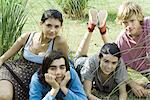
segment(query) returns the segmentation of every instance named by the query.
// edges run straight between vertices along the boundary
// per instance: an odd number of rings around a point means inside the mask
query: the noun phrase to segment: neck
[[[100,73],[104,80],[106,80],[109,76],[110,75],[106,74],[100,69],[100,72],[102,73]]]
[[[41,44],[47,44],[52,40],[50,39],[45,37],[43,33],[42,33],[40,37]]]

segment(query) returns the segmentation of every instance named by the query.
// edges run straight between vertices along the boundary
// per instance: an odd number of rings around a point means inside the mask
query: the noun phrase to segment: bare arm
[[[82,40],[76,53],[76,56],[87,55],[89,47],[90,39],[91,41],[92,33],[91,32],[87,32],[84,36],[83,40]]]
[[[89,100],[101,100],[92,94],[91,93],[92,86],[92,82],[88,80],[84,80],[83,86],[84,84],[84,89]]]
[[[127,93],[126,88],[126,84],[123,84],[119,86],[119,100],[127,100]]]
[[[144,87],[140,85],[133,80],[129,80],[129,84],[134,94],[138,97],[145,97],[149,95],[148,90],[144,89]]]
[[[15,42],[10,49],[7,50],[0,58],[0,67],[3,63],[4,62],[8,59],[10,58],[21,49],[24,44],[25,44],[28,37],[30,33],[25,33],[21,35]]]
[[[108,33],[104,33],[106,34],[101,35],[102,39],[104,43],[104,44],[110,42],[111,42],[109,38]]]

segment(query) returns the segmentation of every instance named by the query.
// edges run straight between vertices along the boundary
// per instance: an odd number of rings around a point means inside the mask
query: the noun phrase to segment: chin
[[[54,36],[50,36],[49,39],[54,39],[56,37]]]
[[[59,84],[63,81],[61,80],[56,80],[58,83]]]
[[[109,72],[103,71],[104,74],[108,75],[112,72]]]
[[[58,85],[59,84],[63,81],[57,81]]]

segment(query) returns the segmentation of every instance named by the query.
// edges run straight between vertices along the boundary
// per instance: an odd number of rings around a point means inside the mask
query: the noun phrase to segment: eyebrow
[[[104,60],[109,61],[111,60],[104,59]],[[110,61],[113,62],[119,62],[117,61]]]
[[[52,67],[56,67],[58,66],[52,65],[49,66]],[[61,64],[63,65],[59,65],[62,66],[67,66],[65,64]]]

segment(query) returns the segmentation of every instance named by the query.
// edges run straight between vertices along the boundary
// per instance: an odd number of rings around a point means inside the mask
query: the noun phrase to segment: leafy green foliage
[[[61,7],[64,13],[68,15],[68,17],[75,19],[80,19],[85,17],[85,9],[86,9],[88,4],[88,0],[56,0],[59,5],[61,5]]]
[[[1,25],[2,23],[1,29],[1,33],[0,35],[1,39],[0,44],[1,42],[0,47],[0,51],[1,49],[0,55],[1,55],[7,50],[9,50],[7,49],[11,47],[14,42],[21,34],[22,29],[27,19],[26,5],[27,5],[28,0],[1,0]]]

